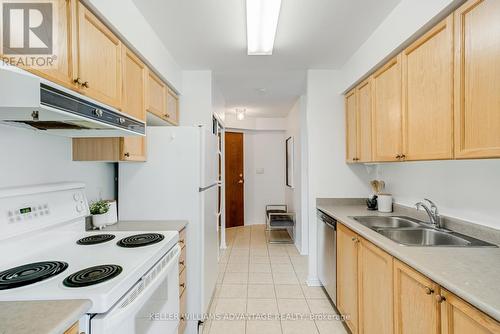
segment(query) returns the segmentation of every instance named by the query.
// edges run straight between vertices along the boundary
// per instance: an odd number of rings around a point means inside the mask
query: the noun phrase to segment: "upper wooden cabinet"
[[[416,333],[439,334],[440,330],[440,320],[439,305],[435,297],[439,294],[439,286],[427,278],[398,260],[394,260],[394,322],[396,334]]]
[[[376,334],[380,333],[389,334],[393,333],[393,257],[363,238],[358,237],[360,241],[358,251],[358,279],[359,313],[358,317],[359,321],[359,333],[371,333]]]
[[[178,125],[179,119],[179,98],[178,96],[172,89],[168,88],[167,91],[167,101],[166,112],[166,116],[170,122],[174,125]]]
[[[402,52],[403,79],[402,83],[403,93],[403,153],[405,160],[416,160],[449,159],[453,158],[453,14],[437,25]]]
[[[439,300],[441,304],[442,334],[496,334],[500,333],[500,323],[474,308],[466,302],[446,290],[442,290]]]
[[[160,78],[151,71],[149,71],[147,82],[147,111],[167,122],[173,125],[178,125],[179,112],[178,105],[179,107],[178,97]]]
[[[357,109],[358,124],[357,133],[357,157],[359,162],[372,162],[372,105],[371,93],[372,88],[371,79],[366,80],[356,87]]]
[[[372,75],[372,100],[373,106],[372,139],[373,157],[374,161],[399,161],[402,156],[402,113],[401,104],[402,100],[401,87],[401,56],[397,56]]]
[[[353,334],[358,333],[358,246],[359,239],[355,233],[341,224],[337,224],[337,308],[342,315],[347,315],[346,323]]]
[[[489,158],[500,157],[500,16],[500,1],[493,0],[470,0],[460,7],[455,13],[455,41],[456,45],[455,56],[455,158]]]
[[[346,128],[346,162],[357,162],[357,132],[358,122],[357,111],[356,90],[354,89],[345,95],[345,106]]]
[[[77,57],[76,61],[77,67],[77,77],[75,79],[80,87],[82,93],[99,101],[114,107],[118,109],[122,109],[122,43],[100,20],[81,3],[79,2],[77,6],[77,20],[78,24],[77,31]]]

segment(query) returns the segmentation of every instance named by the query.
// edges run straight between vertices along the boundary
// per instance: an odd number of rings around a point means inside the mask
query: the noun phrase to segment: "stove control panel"
[[[39,217],[47,216],[50,214],[49,205],[48,203],[41,203],[39,204],[31,205],[20,208],[9,210],[7,214],[9,223],[14,223],[23,221],[35,219]]]

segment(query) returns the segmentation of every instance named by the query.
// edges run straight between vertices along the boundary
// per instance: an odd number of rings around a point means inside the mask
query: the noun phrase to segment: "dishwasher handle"
[[[337,220],[332,217],[329,216],[322,212],[323,211],[318,210],[318,215],[320,220],[326,224],[327,226],[336,230]]]

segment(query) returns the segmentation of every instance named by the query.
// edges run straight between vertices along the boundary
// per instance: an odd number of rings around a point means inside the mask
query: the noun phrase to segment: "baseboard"
[[[318,278],[308,278],[306,282],[307,285],[311,287],[321,287],[322,285],[322,284]]]

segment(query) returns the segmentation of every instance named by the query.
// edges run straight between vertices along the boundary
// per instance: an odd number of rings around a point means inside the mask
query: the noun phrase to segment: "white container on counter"
[[[378,211],[384,213],[389,213],[393,212],[393,198],[391,194],[379,194],[378,197]]]

